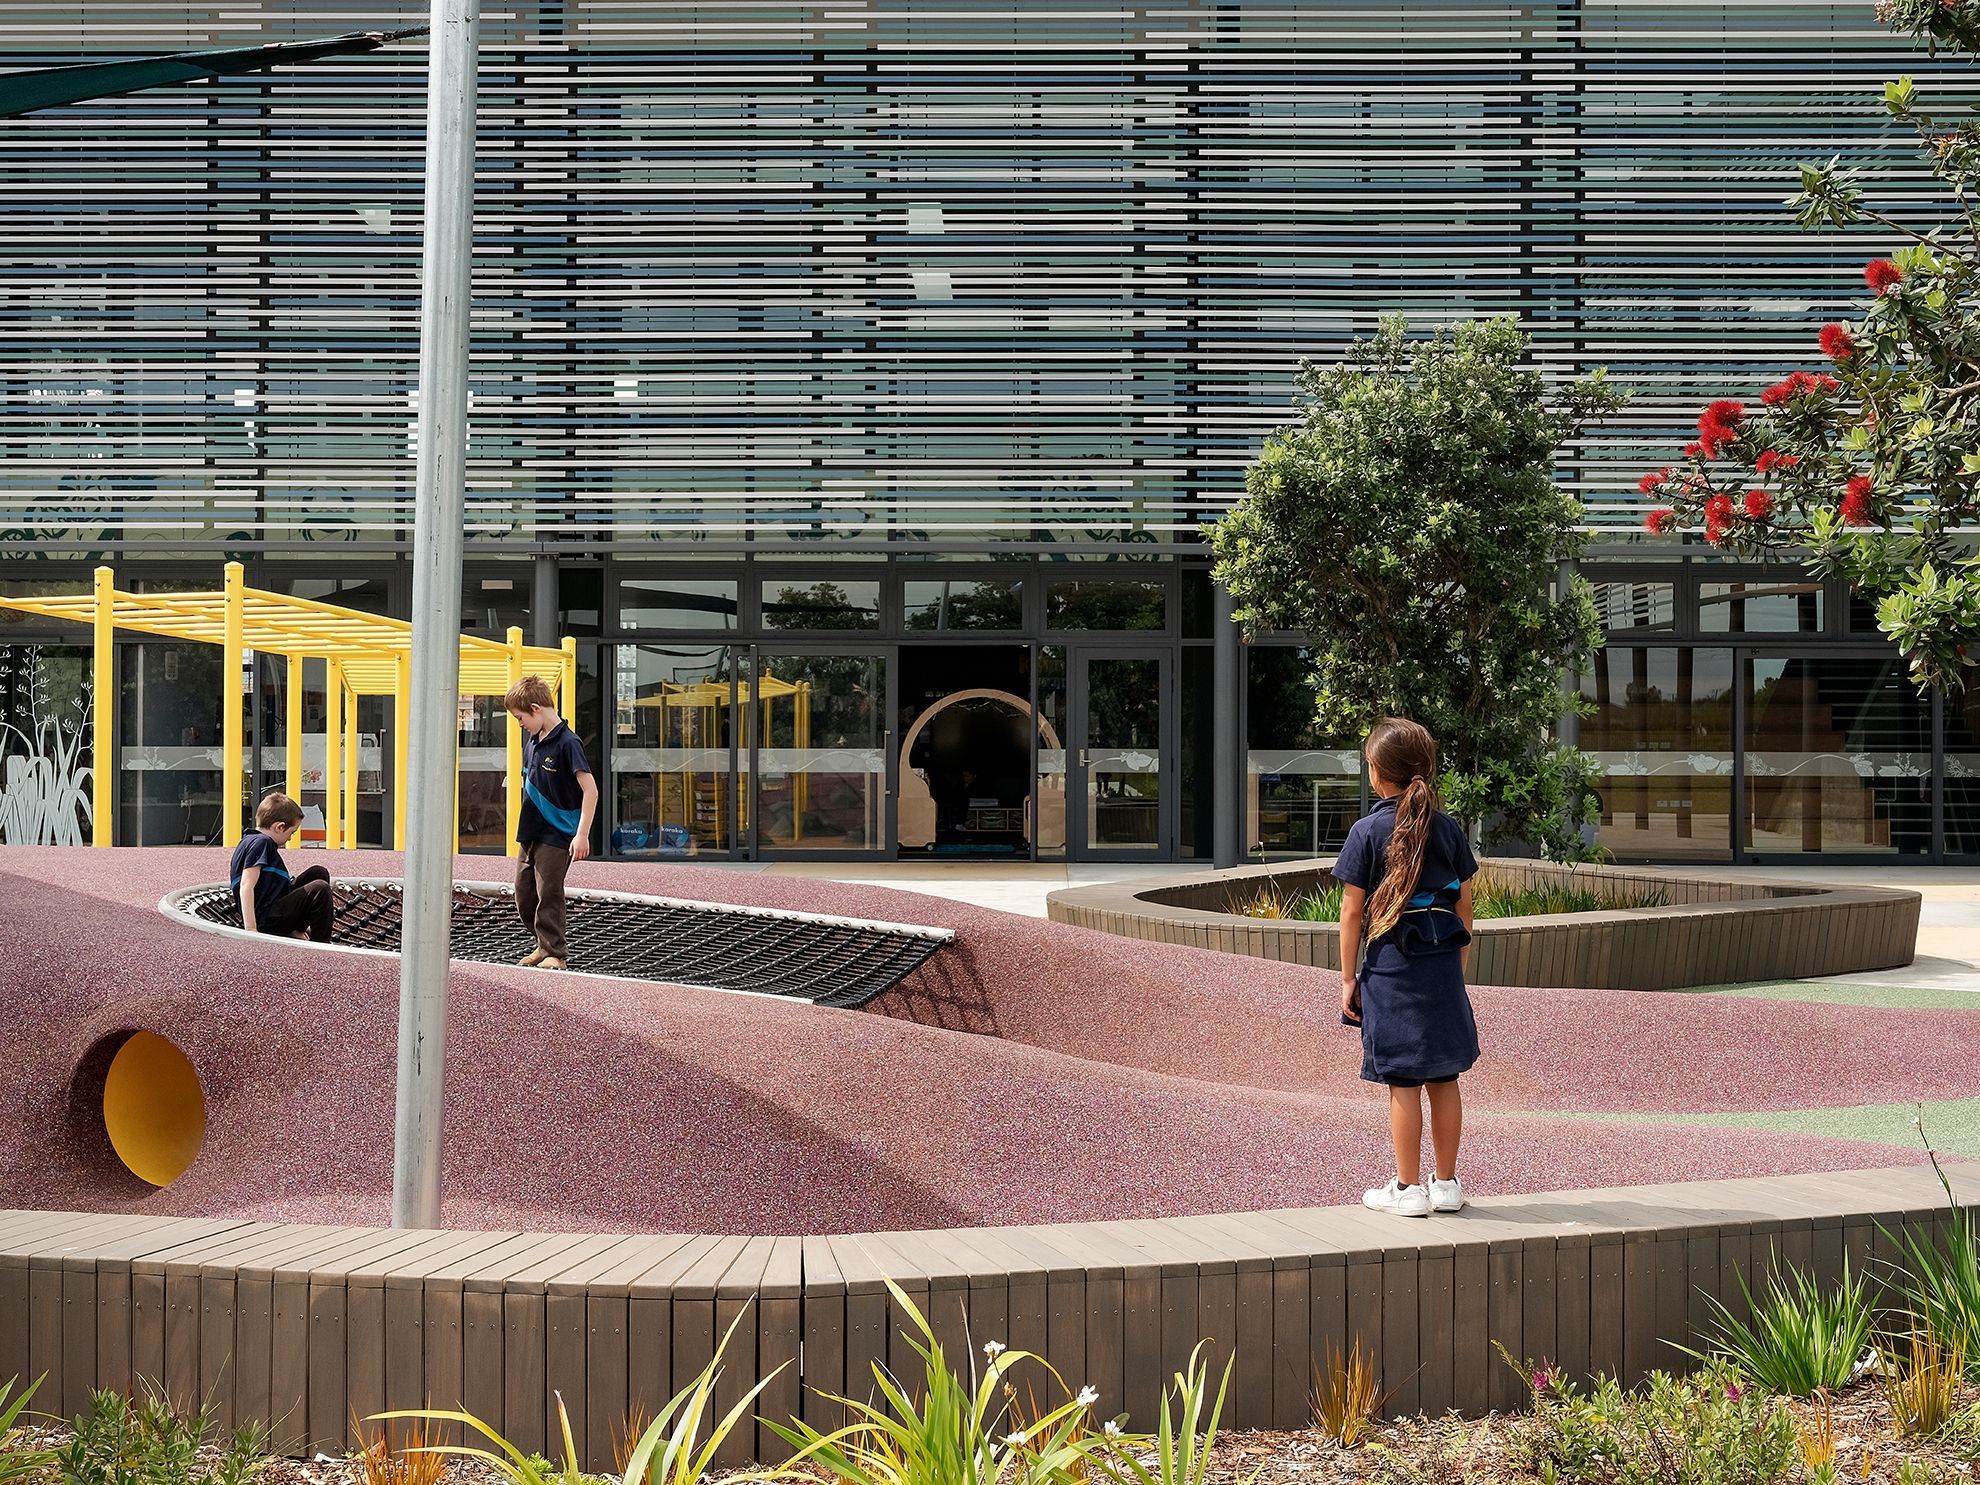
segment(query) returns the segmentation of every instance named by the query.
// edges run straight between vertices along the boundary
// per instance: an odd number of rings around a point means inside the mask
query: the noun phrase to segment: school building
[[[1600,840],[1624,861],[1980,860],[1980,694],[1919,697],[1863,604],[1788,565],[1744,566],[1642,533],[1638,473],[1672,458],[1704,400],[1746,394],[1815,359],[1816,327],[1858,313],[1876,233],[1803,234],[1782,204],[1803,158],[1874,164],[1897,199],[1934,201],[1908,138],[1884,119],[1881,83],[1902,73],[1965,100],[1967,70],[1883,32],[1864,3],[1268,3],[1172,0],[1137,7],[865,0],[685,5],[528,0],[484,14],[465,620],[469,633],[578,637],[575,721],[603,787],[598,849],[621,856],[1255,860],[1330,850],[1364,804],[1357,756],[1313,737],[1298,635],[1239,644],[1209,580],[1203,530],[1241,494],[1243,465],[1289,407],[1298,360],[1327,360],[1393,310],[1425,327],[1465,315],[1517,314],[1561,375],[1605,365],[1637,401],[1566,452],[1561,478],[1583,498],[1609,644],[1577,684],[1597,709],[1577,733],[1606,771]],[[85,590],[99,561],[133,590],[212,589],[232,557],[255,586],[408,616],[424,46],[405,42],[372,55],[50,111],[0,125],[0,594]],[[117,840],[133,844],[210,840],[220,820],[219,650],[126,634],[117,646]],[[80,837],[91,734],[86,633],[0,612],[0,841]],[[47,8],[0,0],[0,68],[47,66],[416,22],[272,0]],[[463,842],[501,849],[502,716],[486,698],[462,704]],[[248,662],[249,790],[286,778],[284,666]],[[361,706],[360,839],[391,841],[389,707]],[[304,667],[305,765],[325,707],[320,675]]]

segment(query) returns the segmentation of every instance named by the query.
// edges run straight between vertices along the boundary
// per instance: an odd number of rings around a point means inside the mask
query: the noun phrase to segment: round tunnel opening
[[[130,1172],[153,1187],[169,1187],[192,1165],[202,1145],[207,1123],[206,1103],[198,1075],[187,1055],[170,1040],[150,1031],[136,1031],[122,1045],[111,1060],[105,1076],[102,1100],[103,1125],[113,1151]]]

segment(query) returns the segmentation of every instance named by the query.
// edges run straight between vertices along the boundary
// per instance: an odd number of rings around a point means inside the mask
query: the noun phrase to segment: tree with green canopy
[[[1557,739],[1562,711],[1582,705],[1562,692],[1562,672],[1584,665],[1601,640],[1592,592],[1584,578],[1559,576],[1580,543],[1581,505],[1555,481],[1556,452],[1585,422],[1627,401],[1600,370],[1550,390],[1531,362],[1529,338],[1510,317],[1466,322],[1418,339],[1394,316],[1332,366],[1301,363],[1297,421],[1275,430],[1247,471],[1245,498],[1212,530],[1216,580],[1228,588],[1245,631],[1294,630],[1308,637],[1314,654],[1313,701],[1318,732],[1334,746],[1353,747],[1380,715],[1406,715],[1428,726],[1440,743],[1445,806],[1478,826],[1484,845],[1524,840],[1552,859],[1586,859],[1593,854],[1582,827],[1595,803],[1593,761]]]
[[[1874,605],[1880,629],[1895,642],[1919,688],[1963,686],[1980,653],[1980,571],[1970,546],[1980,504],[1980,119],[1943,117],[1922,107],[1915,82],[1903,77],[1883,89],[1888,117],[1914,131],[1927,168],[1951,197],[1948,221],[1921,231],[1867,204],[1858,174],[1832,161],[1799,166],[1801,190],[1787,201],[1804,229],[1878,225],[1905,244],[1865,265],[1864,280],[1872,297],[1857,322],[1825,324],[1810,337],[1823,369],[1798,368],[1760,392],[1757,407],[1723,396],[1706,406],[1682,460],[1644,474],[1638,488],[1660,501],[1645,523],[1657,535],[1700,530],[1708,543],[1736,556],[1801,556],[1820,577],[1841,577]],[[1881,0],[1875,11],[1892,28],[1980,58],[1980,0]]]

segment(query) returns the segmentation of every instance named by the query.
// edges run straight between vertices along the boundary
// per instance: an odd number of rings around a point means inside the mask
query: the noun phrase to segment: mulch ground
[[[1367,1442],[1346,1450],[1317,1431],[1226,1431],[1219,1435],[1203,1485],[1533,1485],[1538,1477],[1518,1464],[1516,1441],[1520,1414],[1492,1414],[1480,1419],[1412,1418],[1378,1425]],[[1955,1427],[1939,1440],[1899,1441],[1888,1408],[1875,1383],[1863,1383],[1834,1397],[1830,1411],[1838,1480],[1895,1485],[1907,1460],[1934,1485],[1980,1480],[1980,1427]],[[271,1459],[255,1478],[254,1485],[382,1485],[366,1479],[356,1460],[318,1457],[312,1460]],[[505,1485],[494,1471],[469,1461],[449,1466],[445,1485]],[[54,1448],[67,1440],[64,1429],[25,1430],[28,1443]],[[1813,1424],[1813,1405],[1790,1400],[1787,1405],[1804,1424]],[[1973,1388],[1961,1400],[1967,1409],[1980,1408],[1980,1388]]]

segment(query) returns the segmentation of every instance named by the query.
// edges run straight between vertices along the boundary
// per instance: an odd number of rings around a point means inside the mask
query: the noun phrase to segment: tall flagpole
[[[448,961],[452,896],[456,747],[458,736],[460,596],[466,451],[479,0],[432,0],[424,218],[410,695],[408,788],[392,1216],[395,1227],[439,1225]]]

